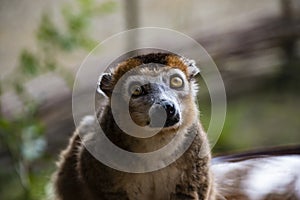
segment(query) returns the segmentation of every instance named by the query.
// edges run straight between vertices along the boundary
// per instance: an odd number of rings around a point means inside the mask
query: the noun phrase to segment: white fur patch
[[[87,126],[92,125],[95,123],[95,116],[89,115],[87,116],[85,116],[82,120],[80,124],[83,126]]]
[[[269,194],[275,193],[278,194],[283,194],[290,193],[294,191],[298,193],[298,197],[300,197],[300,190],[299,186],[295,185],[295,181],[299,183],[300,177],[300,156],[282,156],[278,157],[272,157],[263,159],[261,165],[255,167],[250,171],[248,176],[244,182],[243,186],[247,195],[251,197],[251,199],[256,200],[263,199]]]
[[[262,200],[271,194],[293,194],[300,198],[300,155],[288,155],[286,156],[277,156],[253,159],[238,162],[228,163],[219,163],[212,165],[212,170],[221,193],[229,195],[234,192],[238,191],[246,196],[251,200]]]

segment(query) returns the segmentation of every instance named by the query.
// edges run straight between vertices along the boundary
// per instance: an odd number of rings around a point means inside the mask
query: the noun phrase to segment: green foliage
[[[14,170],[5,171],[5,169],[0,170],[0,187],[9,185],[11,187],[4,190],[0,189],[0,199],[23,199],[28,200],[41,199],[45,199],[45,187],[49,179],[52,163],[45,173],[45,168],[41,169],[33,167],[38,162],[47,162],[47,158],[45,154],[46,142],[44,134],[45,130],[44,126],[39,120],[37,115],[38,105],[26,91],[23,84],[27,81],[44,73],[51,72],[55,72],[61,75],[71,86],[73,82],[73,75],[60,62],[58,57],[64,56],[75,50],[84,50],[89,51],[96,45],[96,41],[89,34],[92,19],[97,16],[109,13],[115,10],[117,2],[109,1],[99,4],[94,0],[77,0],[71,4],[65,4],[61,10],[62,20],[62,24],[54,23],[50,14],[46,13],[43,14],[36,33],[37,45],[36,51],[32,51],[25,49],[20,53],[19,60],[19,64],[13,74],[6,79],[0,82],[0,96],[5,88],[5,91],[12,90],[20,97],[24,106],[22,114],[16,118],[12,119],[8,119],[0,114],[0,147],[5,149],[9,154],[14,166]],[[7,182],[1,181],[7,179],[8,173],[11,179]]]
[[[24,158],[25,159],[29,161],[33,161],[39,158],[42,154],[45,148],[46,143],[42,134],[44,132],[43,128],[44,127],[37,123],[34,124],[23,128],[21,133],[22,137],[21,153]]]
[[[51,46],[54,44],[60,44],[62,39],[61,37],[62,37],[59,32],[50,18],[48,14],[44,14],[41,19],[37,34],[37,39],[45,45],[49,45]]]
[[[13,176],[14,179],[18,178],[21,184],[16,191],[18,191],[17,193],[25,199],[30,199],[30,189],[31,183],[30,178],[33,173],[30,170],[31,165],[34,161],[38,159],[42,159],[45,148],[45,139],[43,134],[44,128],[42,124],[38,120],[35,115],[35,112],[31,112],[32,115],[28,114],[17,119],[11,121],[6,119],[2,117],[0,119],[0,132],[1,144],[9,153],[12,160],[14,166],[14,170],[18,177]],[[6,194],[8,199],[16,194],[14,193],[10,194]],[[15,180],[9,180],[10,184],[15,184]],[[1,185],[8,184],[6,183],[0,183]],[[14,187],[16,188],[16,184]]]
[[[77,10],[75,5],[65,5],[62,10],[63,20],[66,30],[59,30],[50,19],[49,15],[45,14],[42,18],[40,26],[38,30],[37,38],[41,44],[45,46],[52,45],[57,47],[65,51],[71,51],[77,48],[82,48],[87,50],[91,50],[97,43],[90,37],[88,33],[92,18],[98,15],[112,12],[116,8],[116,4],[114,1],[110,1],[97,5],[94,0],[78,0]]]
[[[26,50],[23,50],[20,57],[20,67],[22,72],[27,75],[33,75],[33,76],[37,74],[38,70],[39,62],[38,58],[30,52]]]

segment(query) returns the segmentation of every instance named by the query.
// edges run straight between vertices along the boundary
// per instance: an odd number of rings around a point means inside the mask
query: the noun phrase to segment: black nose
[[[168,101],[164,100],[160,103],[160,104],[166,112],[168,120],[169,118],[173,118],[176,113],[176,110],[174,104]]]
[[[180,118],[179,113],[176,108],[174,104],[172,102],[165,100],[163,100],[158,103],[155,104],[153,108],[149,114],[151,119],[150,126],[155,127],[169,127],[174,125],[179,122]],[[165,121],[165,122],[163,125],[162,122]]]

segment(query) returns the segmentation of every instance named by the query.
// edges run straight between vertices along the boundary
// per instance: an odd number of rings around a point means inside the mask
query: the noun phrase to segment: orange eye
[[[130,93],[135,96],[138,96],[142,94],[143,92],[142,88],[140,87],[142,86],[136,85],[132,85],[130,88]]]
[[[183,82],[182,78],[178,76],[175,76],[171,78],[170,82],[170,86],[173,88],[179,88],[183,86]]]

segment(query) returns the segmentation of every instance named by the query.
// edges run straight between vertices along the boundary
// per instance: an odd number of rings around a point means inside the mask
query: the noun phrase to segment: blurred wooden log
[[[233,30],[232,32],[224,34],[215,34],[197,38],[195,39],[201,44],[202,44],[215,59],[224,59],[235,56],[242,57],[251,55],[258,52],[263,52],[264,50],[273,48],[281,46],[282,42],[288,39],[300,39],[300,20],[298,19],[290,23],[288,23],[280,17],[268,17],[270,18],[261,19],[257,25],[251,27],[243,28],[239,30]],[[218,44],[219,48],[213,48]]]
[[[250,27],[246,27],[223,34],[213,34],[196,38],[199,43],[202,44],[216,62],[221,73],[227,90],[227,94],[229,98],[238,96],[251,91],[256,91],[260,87],[264,88],[265,86],[285,89],[288,84],[295,88],[300,88],[300,80],[299,53],[299,49],[300,27],[300,18],[296,18],[291,21],[278,16],[274,16],[259,20],[256,24]],[[264,59],[264,63],[260,62]]]

